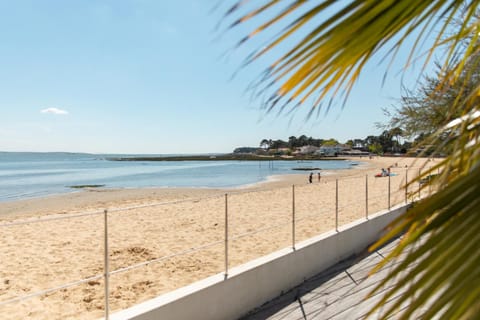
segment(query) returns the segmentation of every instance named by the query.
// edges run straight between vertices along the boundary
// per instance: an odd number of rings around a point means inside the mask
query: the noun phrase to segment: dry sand
[[[292,185],[295,184],[296,240],[301,241],[335,227],[335,179],[339,180],[339,225],[365,217],[366,209],[365,192],[368,175],[368,212],[373,213],[388,207],[388,178],[373,178],[380,168],[395,165],[391,170],[398,175],[391,177],[391,205],[405,201],[405,191],[401,187],[405,181],[407,164],[409,181],[418,173],[418,168],[427,160],[407,158],[355,158],[365,163],[349,170],[322,171],[321,182],[314,176],[313,184],[307,184],[308,173],[275,177],[270,181],[246,187],[225,190],[215,189],[180,189],[172,188],[117,190],[95,189],[64,195],[28,200],[0,203],[0,230],[2,237],[0,248],[0,314],[2,319],[95,319],[104,316],[104,282],[102,277],[81,284],[47,293],[40,296],[4,304],[17,297],[24,297],[33,293],[102,274],[104,270],[104,209],[108,208],[108,235],[110,270],[115,272],[110,278],[110,311],[119,310],[223,271],[224,267],[224,233],[225,193],[228,193],[229,235],[229,267],[235,266],[279,249],[291,246]],[[127,270],[123,268],[155,259],[154,263]]]

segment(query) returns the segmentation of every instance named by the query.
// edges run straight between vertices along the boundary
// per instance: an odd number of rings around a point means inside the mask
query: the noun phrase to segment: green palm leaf
[[[293,41],[293,45],[270,65],[259,85],[262,92],[273,90],[266,104],[269,111],[280,105],[301,105],[313,98],[313,109],[320,107],[325,99],[346,97],[358,79],[366,63],[381,50],[387,50],[392,59],[391,66],[399,49],[412,41],[410,57],[404,62],[407,67],[420,55],[425,55],[425,65],[432,55],[440,49],[444,57],[435,95],[440,97],[452,87],[459,88],[458,94],[448,105],[446,119],[455,119],[439,128],[424,144],[438,146],[438,152],[448,150],[448,156],[436,166],[423,172],[412,184],[441,170],[440,175],[424,184],[424,189],[435,183],[437,192],[427,198],[417,202],[412,209],[391,224],[387,233],[371,250],[376,248],[402,232],[403,236],[399,244],[376,269],[407,252],[406,257],[394,267],[390,274],[373,290],[372,295],[386,287],[391,287],[369,314],[380,310],[395,294],[402,293],[381,315],[385,318],[400,310],[400,319],[418,318],[469,319],[478,318],[480,313],[480,142],[480,79],[476,79],[480,73],[480,21],[477,12],[480,1],[439,0],[429,1],[407,0],[349,0],[340,8],[337,1],[280,1],[267,0],[256,2],[253,9],[236,19],[232,27],[263,16],[264,21],[242,40],[241,44],[285,20],[289,24],[264,48],[248,56],[246,63],[251,63]],[[421,52],[421,45],[432,32],[436,32],[432,45],[425,52]],[[235,15],[248,1],[239,1],[228,11],[227,18]],[[272,16],[267,14],[281,5],[282,10]],[[452,29],[452,21],[461,21]]]
[[[279,58],[266,70],[267,76],[263,81],[268,84],[264,89],[270,88],[271,81],[277,85],[268,103],[277,104],[276,99],[283,98],[290,102],[295,101],[302,104],[314,93],[318,93],[319,97],[313,107],[318,106],[328,93],[348,92],[357,80],[366,61],[381,48],[390,43],[392,51],[400,47],[408,37],[418,29],[426,30],[433,25],[441,23],[442,27],[432,48],[427,52],[430,56],[438,47],[449,46],[448,55],[452,56],[456,53],[465,35],[475,34],[476,26],[469,25],[479,1],[468,1],[470,2],[448,0],[428,1],[405,0],[399,1],[369,1],[362,1],[352,1],[343,8],[329,17],[320,19],[337,1],[320,1],[313,8],[305,9],[312,2],[306,1],[262,1],[266,4],[236,20],[232,27],[261,14],[275,6],[288,3],[285,9],[252,32],[239,42],[242,43],[253,37],[296,12],[301,12],[301,15],[288,25],[280,35],[264,48],[251,55],[246,63],[251,63],[294,35],[303,31],[302,27],[310,23],[321,22],[304,36],[285,54]],[[460,11],[465,11],[466,20],[461,31],[454,36],[442,39],[448,25]],[[235,9],[241,7],[241,3],[236,3]],[[398,34],[401,38],[392,42]],[[472,52],[464,52],[467,57]],[[413,46],[412,56],[416,52]]]

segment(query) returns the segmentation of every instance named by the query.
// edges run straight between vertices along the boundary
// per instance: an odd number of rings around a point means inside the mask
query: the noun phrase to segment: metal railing
[[[389,209],[394,205],[418,199],[421,195],[420,182],[415,193],[401,187],[417,174],[408,176],[411,169],[399,169],[397,176],[380,179],[373,179],[366,175],[332,179],[328,177],[323,177],[322,182],[272,190],[231,192],[223,195],[142,205],[96,211],[44,217],[22,221],[15,221],[0,223],[0,229],[25,227],[33,224],[50,223],[75,219],[95,218],[103,217],[103,268],[102,272],[79,280],[67,282],[47,289],[38,290],[24,295],[19,294],[2,300],[2,297],[9,293],[0,291],[0,307],[38,297],[47,295],[77,286],[103,279],[104,283],[104,298],[103,307],[105,320],[109,318],[111,307],[111,276],[116,275],[139,268],[167,261],[171,259],[219,246],[223,244],[223,272],[226,280],[229,275],[229,269],[232,264],[232,245],[237,241],[269,231],[290,228],[291,244],[283,247],[290,247],[295,250],[296,243],[304,238],[308,238],[308,234],[301,235],[300,223],[307,221],[314,224],[318,219],[323,218],[334,212],[334,230],[338,231],[343,224],[362,218],[368,219],[371,211],[377,212],[382,209]],[[112,230],[122,224],[114,224],[110,218],[118,218],[120,214],[131,211],[141,220],[145,214],[137,211],[163,208],[165,213],[172,207],[179,205],[192,204],[202,201],[215,201],[220,204],[223,198],[224,203],[223,222],[223,240],[218,232],[213,241],[157,257],[151,257],[144,260],[124,266],[111,267],[112,255],[116,252],[111,250],[112,240],[110,239]],[[279,210],[280,214],[274,216],[278,221],[250,229],[248,225],[242,224],[240,226],[248,229],[238,231],[232,230],[231,219],[236,217],[234,212],[235,208],[230,206],[236,197],[244,197],[239,200],[249,199],[253,194],[268,198],[268,192],[277,192],[280,190],[284,193],[286,207]],[[332,203],[327,201],[323,208],[315,212],[304,206],[302,215],[301,197],[307,194],[311,197],[316,192],[326,192],[331,190],[334,182],[334,207],[329,207]],[[344,200],[341,193],[343,184],[358,186],[358,193],[353,199],[354,203]],[[174,207],[172,221],[189,216],[189,213],[176,212]],[[352,217],[340,222],[340,218],[345,216],[348,211]],[[288,198],[291,198],[291,209],[288,208]],[[375,195],[374,190],[384,190]],[[392,193],[392,179],[395,182]],[[281,234],[288,236],[288,230]],[[270,252],[261,252],[262,256]],[[0,249],[5,249],[5,243]],[[429,187],[428,193],[433,192]],[[364,205],[357,202],[362,202],[364,198]],[[354,214],[355,209],[360,212]],[[218,215],[218,222],[222,218]],[[254,207],[260,206],[257,202]],[[14,251],[16,248],[7,248]]]

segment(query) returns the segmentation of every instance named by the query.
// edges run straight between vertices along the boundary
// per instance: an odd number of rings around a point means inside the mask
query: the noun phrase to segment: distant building
[[[319,149],[318,147],[310,145],[306,145],[296,149],[296,154],[305,155],[315,154]]]
[[[367,151],[367,149],[366,145],[364,141],[360,139],[354,139],[353,142],[352,149],[360,150],[363,151]]]
[[[337,156],[337,155],[342,153],[350,148],[343,145],[337,144],[339,145],[331,146],[332,145],[325,146],[321,146],[315,153],[316,155],[325,156]]]

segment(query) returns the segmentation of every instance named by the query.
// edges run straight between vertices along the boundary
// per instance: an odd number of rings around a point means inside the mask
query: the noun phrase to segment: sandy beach
[[[0,312],[2,319],[95,319],[104,316],[104,283],[102,275],[104,271],[104,210],[108,209],[108,239],[111,276],[109,298],[111,312],[125,308],[212,275],[224,272],[224,224],[226,193],[228,202],[229,230],[229,268],[282,248],[291,246],[291,230],[292,194],[295,189],[296,242],[335,228],[335,182],[338,178],[339,225],[366,217],[366,191],[368,182],[368,212],[373,213],[388,207],[388,178],[374,178],[380,169],[390,167],[395,175],[390,178],[390,205],[405,202],[404,178],[413,179],[423,165],[432,166],[439,160],[376,157],[372,159],[355,157],[361,164],[350,170],[322,171],[321,180],[314,174],[313,184],[308,183],[308,173],[273,177],[269,181],[239,188],[225,189],[154,188],[113,190],[105,189],[89,189],[70,194],[27,200],[0,203],[0,228],[2,236],[0,247]],[[41,296],[12,301],[14,299],[83,279],[90,279],[81,284],[46,293]]]

